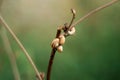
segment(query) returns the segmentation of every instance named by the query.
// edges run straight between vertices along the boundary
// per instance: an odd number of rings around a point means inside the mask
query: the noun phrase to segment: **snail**
[[[64,51],[63,50],[63,46],[61,45],[57,47],[57,51],[60,52]]]
[[[55,40],[54,38],[51,44],[52,49],[53,48],[57,48],[59,45],[59,38],[55,38]]]
[[[62,45],[65,43],[65,37],[62,33],[59,37],[59,44]]]
[[[75,30],[76,32],[75,27],[72,27],[68,32],[69,35],[71,35],[75,34]]]

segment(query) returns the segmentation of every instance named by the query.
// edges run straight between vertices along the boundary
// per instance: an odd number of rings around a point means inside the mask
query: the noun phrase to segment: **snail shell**
[[[57,47],[57,51],[60,52],[64,51],[63,50],[63,46],[61,45]]]
[[[65,37],[62,33],[59,37],[59,44],[62,45],[65,43]]]
[[[68,31],[68,34],[71,35],[75,34],[75,30],[76,32],[75,27],[72,27],[71,30]]]
[[[53,48],[57,48],[59,45],[59,38],[55,38],[55,40],[54,38],[51,44],[52,49]]]

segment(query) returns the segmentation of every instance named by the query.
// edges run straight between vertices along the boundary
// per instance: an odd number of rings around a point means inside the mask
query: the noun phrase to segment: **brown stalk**
[[[47,71],[47,80],[50,80],[51,73],[52,67],[53,62],[56,51],[56,49],[52,49],[50,58]]]
[[[48,65],[47,74],[47,80],[50,80],[51,73],[53,61],[54,61],[55,54],[57,50],[56,48],[52,48],[52,49],[49,61]],[[61,31],[62,27],[58,27],[56,35],[56,38],[58,38],[61,33]]]

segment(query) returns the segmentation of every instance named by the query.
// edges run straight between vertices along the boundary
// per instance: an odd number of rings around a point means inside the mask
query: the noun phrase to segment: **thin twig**
[[[103,9],[112,5],[112,4],[117,2],[118,1],[120,0],[112,0],[112,1],[105,4],[91,11],[87,14],[81,18],[73,24],[72,25],[74,18],[74,14],[73,17],[69,25],[69,28],[66,28],[67,30],[65,30],[65,34],[68,32],[66,31],[71,29],[76,26],[76,25],[84,20],[90,16]],[[52,67],[53,62],[56,51],[56,49],[54,48],[52,48],[51,55],[49,61],[47,73],[47,80],[50,80],[51,73]],[[60,33],[59,31],[58,31],[58,29],[56,35],[58,36],[56,36],[57,38]],[[63,29],[65,27],[64,25]],[[58,35],[58,33],[59,33],[59,34]]]
[[[51,74],[52,66],[54,59],[56,51],[56,49],[52,49],[50,58],[47,71],[47,80],[51,80],[50,79]]]
[[[89,17],[94,14],[107,7],[108,7],[117,2],[120,1],[120,0],[113,0],[109,2],[93,10],[89,12],[84,16],[82,17],[71,26],[74,27],[81,22]]]
[[[51,73],[53,61],[54,61],[55,54],[57,50],[56,48],[52,48],[52,49],[49,61],[48,65],[47,74],[47,80],[50,80]],[[61,33],[61,31],[62,27],[58,27],[56,34],[56,38],[58,38]]]
[[[28,53],[24,47],[15,34],[8,25],[2,17],[0,14],[0,23],[1,23],[3,27],[5,27],[12,36],[19,46],[24,53],[28,60],[32,66],[35,72],[39,79],[40,80],[42,80],[41,76],[40,78],[39,72],[36,66]]]
[[[15,56],[13,53],[10,43],[5,30],[3,27],[1,30],[1,35],[3,42],[4,47],[7,54],[9,58],[13,72],[14,78],[16,80],[21,80],[20,77],[20,76],[17,66]]]
[[[68,27],[69,28],[72,24],[75,18],[75,15],[76,13],[74,9],[71,9],[71,11],[73,15],[70,23]]]

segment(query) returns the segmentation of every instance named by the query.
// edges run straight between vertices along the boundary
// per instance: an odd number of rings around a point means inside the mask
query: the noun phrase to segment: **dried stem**
[[[120,1],[120,0],[113,0],[109,2],[93,10],[89,12],[84,16],[82,17],[71,26],[74,27],[81,22],[94,14],[107,7],[108,7],[117,2]]]
[[[9,41],[8,37],[4,28],[2,28],[1,31],[1,35],[3,42],[4,47],[7,54],[9,58],[13,72],[14,78],[16,80],[20,80],[20,76],[19,73],[16,62],[15,55],[14,55]]]
[[[75,15],[76,13],[74,9],[71,9],[72,15],[73,13],[72,19],[68,27],[70,27],[72,24],[75,18]]]
[[[50,58],[47,71],[47,80],[50,80],[51,73],[52,67],[53,62],[56,51],[56,49],[52,49]]]
[[[5,27],[12,36],[19,46],[24,53],[28,60],[32,66],[35,72],[39,79],[39,80],[43,80],[42,79],[39,74],[39,72],[36,66],[28,53],[24,47],[15,34],[7,24],[4,19],[3,19],[1,15],[0,16],[0,22],[3,27]]]
[[[65,34],[66,34],[68,30],[72,29],[72,27],[74,27],[81,22],[90,16],[103,9],[110,6],[118,1],[120,1],[120,0],[112,0],[112,1],[105,4],[91,11],[77,21],[73,24],[72,24],[75,17],[75,14],[73,14],[73,17],[69,25],[67,30],[65,30]],[[56,49],[52,48],[51,55],[49,61],[47,73],[47,80],[50,80],[50,78],[52,67],[53,62],[56,51]],[[58,36],[56,36],[57,38],[60,33],[59,31],[58,31],[58,29],[56,35]],[[58,33],[59,33],[59,34],[58,35]]]
[[[55,54],[57,50],[56,48],[52,48],[52,49],[49,61],[48,65],[47,74],[47,80],[50,80],[51,73],[53,61],[54,61]],[[62,27],[58,27],[56,35],[56,38],[58,38],[61,33],[61,31]]]

